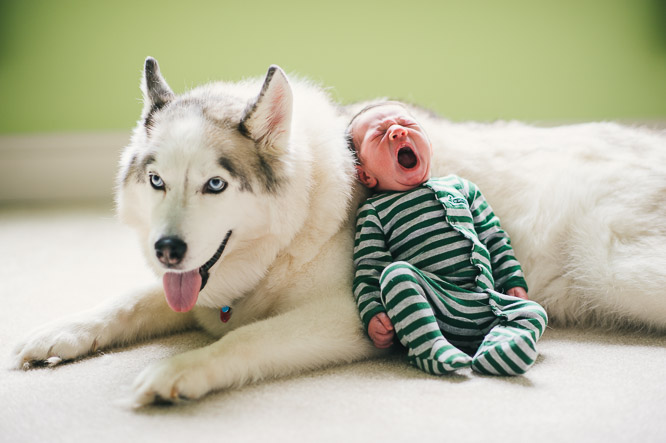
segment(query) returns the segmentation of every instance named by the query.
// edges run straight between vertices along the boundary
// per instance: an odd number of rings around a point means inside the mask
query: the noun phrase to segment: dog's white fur
[[[137,293],[35,331],[17,348],[14,366],[24,367],[36,362],[55,364],[87,354],[95,350],[199,325],[221,339],[211,345],[173,357],[145,369],[134,384],[134,403],[140,406],[159,399],[197,398],[210,391],[323,366],[366,358],[378,353],[364,335],[351,291],[354,209],[366,193],[355,184],[352,156],[345,146],[344,129],[352,113],[362,106],[338,109],[320,89],[300,80],[290,83],[279,68],[272,68],[265,82],[218,83],[201,87],[175,98],[154,65],[148,64],[144,78],[145,109],[131,142],[122,157],[117,193],[120,218],[136,228],[148,261],[159,276],[166,271],[155,255],[154,244],[159,238],[173,234],[185,239],[189,249],[179,269],[186,271],[200,266],[212,256],[228,230],[234,231],[220,261],[216,263],[193,311],[180,315],[167,307],[162,289]],[[449,123],[415,107],[414,114],[429,133],[435,150],[433,174],[458,174],[478,183],[511,236],[518,257],[525,269],[531,297],[544,305],[554,323],[615,326],[624,324],[666,331],[666,210],[663,205],[666,188],[666,133],[607,124],[593,124],[541,129],[511,122],[488,125]],[[229,183],[225,191],[215,196],[201,192],[207,179],[219,176]],[[165,192],[151,188],[147,173],[157,173],[167,183]],[[220,165],[220,156],[228,157],[245,171],[234,174]],[[233,315],[227,324],[218,319],[220,306],[233,306]]]

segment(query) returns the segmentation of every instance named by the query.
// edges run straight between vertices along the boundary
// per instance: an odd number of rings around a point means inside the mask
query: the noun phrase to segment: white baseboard
[[[116,171],[122,148],[129,142],[130,132],[90,133],[27,135],[0,135],[0,203],[90,200],[104,200],[109,202],[112,198]]]

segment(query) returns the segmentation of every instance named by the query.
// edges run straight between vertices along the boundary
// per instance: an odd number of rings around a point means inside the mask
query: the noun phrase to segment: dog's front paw
[[[75,359],[88,354],[96,352],[99,346],[99,328],[96,324],[77,321],[48,324],[41,328],[34,331],[16,346],[11,357],[10,367],[26,370],[36,366],[54,366],[62,362]]]
[[[206,375],[207,371],[207,361],[199,359],[195,350],[159,362],[148,367],[138,376],[133,385],[133,393],[132,406],[137,408],[154,403],[176,403],[182,400],[191,400],[200,398],[212,389],[209,379]]]

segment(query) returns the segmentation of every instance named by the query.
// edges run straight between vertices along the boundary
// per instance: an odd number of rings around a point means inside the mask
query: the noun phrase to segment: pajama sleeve
[[[475,229],[480,240],[489,251],[495,289],[500,292],[505,292],[509,289],[516,287],[521,287],[527,290],[527,286],[521,266],[515,257],[509,236],[501,227],[499,218],[493,213],[492,209],[476,185],[470,182],[466,182],[468,190],[469,201]]]
[[[353,292],[366,332],[370,321],[377,314],[385,311],[380,296],[380,277],[382,272],[392,261],[392,257],[387,247],[381,223],[375,208],[371,203],[367,203],[360,207],[357,213],[357,220],[355,238],[354,254],[355,276],[353,284]]]

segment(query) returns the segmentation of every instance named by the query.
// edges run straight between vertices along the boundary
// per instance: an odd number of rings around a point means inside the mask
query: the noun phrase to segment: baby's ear
[[[377,186],[377,179],[367,174],[363,167],[359,165],[355,166],[357,173],[358,179],[367,187],[371,189]]]

